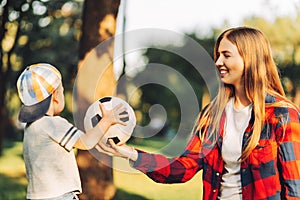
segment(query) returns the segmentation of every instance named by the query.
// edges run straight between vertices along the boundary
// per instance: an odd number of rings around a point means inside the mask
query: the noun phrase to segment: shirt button
[[[219,176],[219,173],[217,171],[216,176]]]
[[[213,192],[215,193],[216,191],[214,188]]]
[[[242,172],[245,173],[246,171],[246,169],[242,169]]]

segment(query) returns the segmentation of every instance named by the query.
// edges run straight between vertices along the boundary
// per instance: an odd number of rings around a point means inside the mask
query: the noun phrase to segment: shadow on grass
[[[3,150],[6,149],[7,149],[11,148],[15,146],[15,141],[6,139],[6,141],[5,139],[2,145],[3,145]]]
[[[0,174],[0,199],[3,200],[22,200],[26,199],[26,185],[21,183],[21,178],[10,177],[4,174]]]
[[[136,194],[129,193],[121,189],[118,189],[116,193],[116,196],[112,199],[115,200],[148,200],[144,197]]]
[[[25,200],[26,198],[26,185],[21,183],[20,178],[18,178],[10,177],[4,174],[0,174],[0,200]],[[126,192],[126,191],[119,189],[118,188],[116,195],[113,199],[114,200],[147,200],[145,197],[138,195]]]

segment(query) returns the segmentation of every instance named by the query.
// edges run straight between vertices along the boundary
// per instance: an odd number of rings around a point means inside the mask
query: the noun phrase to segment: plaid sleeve
[[[290,108],[285,108],[285,112],[280,116],[281,120],[280,125],[277,130],[277,135],[282,135],[279,147],[279,164],[281,171],[279,174],[281,175],[283,194],[285,196],[284,199],[300,199],[300,122],[299,124],[300,118],[300,113],[296,109]]]
[[[202,163],[201,165],[202,160],[199,155],[200,141],[198,134],[193,136],[185,149],[184,153],[180,157],[172,158],[168,158],[163,155],[157,154],[152,154],[144,152],[145,151],[138,150],[138,159],[133,165],[133,167],[139,170],[144,173],[149,177],[156,182],[163,183],[180,183],[185,182],[189,180],[202,168]]]

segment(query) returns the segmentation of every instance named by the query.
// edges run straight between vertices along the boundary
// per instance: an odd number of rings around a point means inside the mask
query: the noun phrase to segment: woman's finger
[[[109,152],[105,150],[99,145],[99,144],[94,147],[100,152],[110,156],[114,156],[114,154]]]
[[[117,151],[117,146],[114,142],[113,139],[108,139],[108,141],[112,149],[115,149],[113,150]]]
[[[104,153],[108,153],[113,155],[117,154],[116,150],[105,144],[101,142],[99,142],[97,146],[99,146],[100,147],[103,152],[104,150]]]

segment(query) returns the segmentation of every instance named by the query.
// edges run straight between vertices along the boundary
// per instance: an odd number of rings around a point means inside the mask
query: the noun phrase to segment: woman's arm
[[[287,199],[296,199],[300,198],[300,119],[299,121],[300,114],[298,110],[291,108],[287,108],[287,112],[277,118],[279,118],[279,127],[276,131],[277,135],[281,135],[281,139],[279,142],[279,167],[281,178],[282,184],[282,198]]]
[[[185,182],[191,179],[202,167],[202,159],[200,155],[200,140],[198,134],[194,135],[185,149],[183,154],[179,157],[173,158],[167,158],[166,156],[159,154],[153,154],[145,152],[140,150],[136,150],[126,145],[120,145],[122,146],[115,145],[111,140],[111,147],[108,147],[107,145],[99,143],[99,147],[101,148],[101,151],[109,155],[122,157],[129,158],[132,162],[132,167],[137,169],[144,173],[149,177],[156,182],[163,183],[180,183]]]

